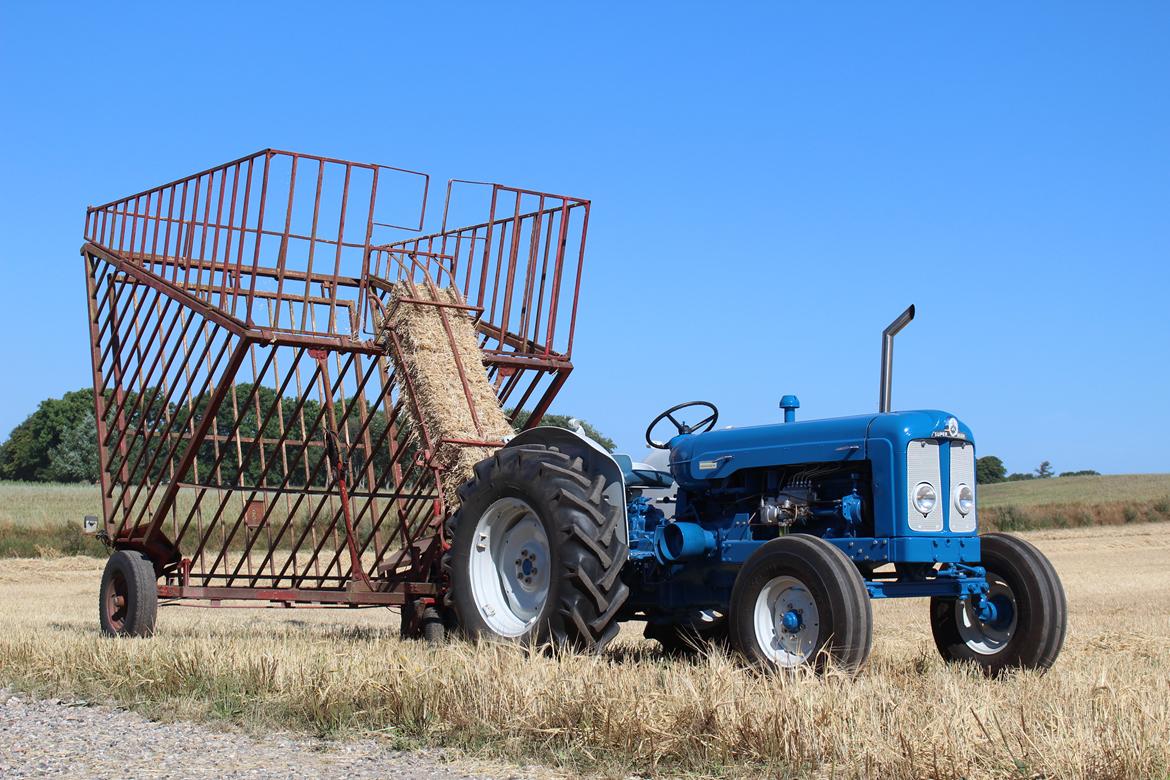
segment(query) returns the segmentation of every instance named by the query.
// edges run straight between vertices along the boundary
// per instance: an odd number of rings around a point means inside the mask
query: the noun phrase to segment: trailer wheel
[[[792,668],[808,665],[822,671],[829,662],[852,671],[863,665],[871,649],[872,615],[868,594],[856,566],[837,548],[819,538],[799,533],[777,538],[760,547],[743,565],[734,584],[730,601],[730,633],[732,645],[751,662],[769,667]]]
[[[447,631],[443,614],[438,607],[431,605],[421,606],[409,601],[401,607],[400,624],[400,638],[407,640],[423,639],[428,645],[439,645],[445,643]]]
[[[623,519],[621,509],[605,499],[606,478],[585,473],[582,460],[537,444],[503,449],[476,465],[475,476],[460,489],[461,507],[447,520],[446,533],[451,545],[442,562],[450,584],[448,599],[461,630],[473,639],[504,638],[534,645],[547,644],[588,649],[601,649],[619,630],[614,619],[628,596],[628,588],[619,578],[629,551],[618,529]]]
[[[995,533],[981,536],[982,565],[986,570],[990,588],[989,597],[996,610],[992,620],[980,621],[968,601],[936,597],[931,599],[931,622],[935,643],[942,657],[949,662],[974,661],[990,676],[1011,668],[1047,669],[1054,662],[1062,647],[1067,625],[1067,609],[1063,587],[1050,562],[1035,546],[1017,537]]]
[[[99,598],[99,619],[102,633],[111,636],[149,636],[154,634],[158,606],[157,576],[151,561],[144,553],[132,550],[117,550],[109,558],[103,572]]]

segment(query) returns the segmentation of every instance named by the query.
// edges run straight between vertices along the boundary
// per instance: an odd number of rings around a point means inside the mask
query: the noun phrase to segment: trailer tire
[[[102,633],[111,636],[127,636],[146,637],[154,634],[158,608],[157,577],[153,564],[148,556],[137,550],[116,550],[108,559],[102,575],[99,598],[99,620]]]
[[[429,645],[437,645],[442,644],[446,641],[447,629],[444,619],[443,611],[435,605],[418,605],[409,601],[402,606],[400,628],[400,638],[407,640],[414,640],[421,639]]]
[[[451,546],[443,557],[443,570],[450,587],[445,601],[454,611],[460,630],[471,639],[508,639],[526,644],[599,650],[615,636],[619,627],[615,620],[630,591],[619,575],[629,553],[618,525],[624,521],[622,509],[605,499],[606,477],[586,473],[581,459],[538,444],[503,448],[475,466],[475,476],[460,488],[460,508],[448,519],[445,530]]]
[[[861,666],[869,655],[872,638],[872,613],[868,594],[857,568],[847,556],[832,544],[811,535],[795,534],[774,539],[757,549],[744,564],[735,580],[730,600],[730,633],[732,645],[753,664],[774,668],[793,668],[809,665],[821,672],[831,665],[852,672]]]
[[[434,607],[428,607],[424,612],[422,619],[422,637],[425,643],[432,646],[444,644],[446,639],[446,632],[443,620],[438,610]]]
[[[938,597],[931,598],[930,613],[934,641],[941,656],[948,662],[975,662],[987,675],[997,675],[1011,668],[1047,669],[1054,663],[1063,644],[1067,628],[1067,605],[1062,585],[1052,565],[1036,547],[1023,539],[1005,534],[993,533],[981,536],[981,565],[986,569],[991,591],[989,595],[1002,611],[996,622],[982,623],[964,601]]]

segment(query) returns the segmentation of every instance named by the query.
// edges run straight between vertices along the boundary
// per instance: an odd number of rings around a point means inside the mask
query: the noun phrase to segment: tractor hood
[[[677,483],[685,487],[699,487],[705,481],[724,478],[742,469],[805,463],[829,463],[868,460],[875,445],[884,453],[905,451],[906,444],[913,439],[948,438],[972,440],[971,430],[946,411],[921,410],[881,414],[874,414],[718,430],[700,434],[680,435],[671,440],[671,473]]]

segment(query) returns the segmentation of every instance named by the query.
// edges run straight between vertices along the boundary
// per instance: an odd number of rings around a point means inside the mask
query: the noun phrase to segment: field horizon
[[[1128,474],[1050,478],[989,484],[977,486],[980,526],[983,531],[1013,531],[1170,521],[1170,474]],[[96,538],[81,531],[82,518],[88,514],[102,516],[98,485],[0,481],[0,557],[48,557],[79,554],[103,557],[107,551]]]

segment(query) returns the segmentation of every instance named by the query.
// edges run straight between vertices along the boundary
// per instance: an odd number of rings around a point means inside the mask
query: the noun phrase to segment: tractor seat
[[[614,458],[623,474],[627,488],[639,488],[658,489],[672,487],[673,479],[669,471],[662,471],[644,463],[634,463],[629,455],[623,454],[614,454]]]

